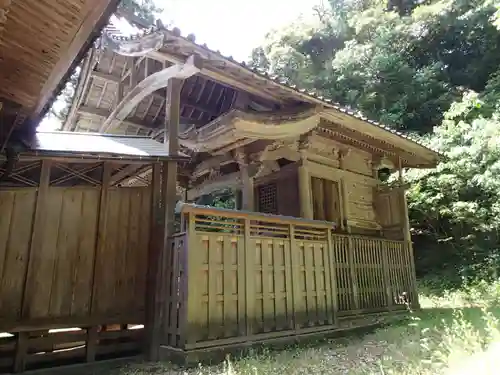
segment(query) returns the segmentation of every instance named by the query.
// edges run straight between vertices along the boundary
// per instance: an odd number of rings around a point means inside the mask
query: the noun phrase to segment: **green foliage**
[[[152,24],[158,16],[163,10],[163,9],[157,6],[158,1],[150,0],[121,0],[120,8],[129,12],[139,17]]]
[[[491,21],[496,9],[490,0],[447,0],[423,2],[413,1],[374,1],[332,1],[329,9],[316,12],[317,16],[310,20],[301,20],[280,31],[270,33],[266,45],[258,48],[262,68],[285,76],[292,82],[303,87],[317,90],[343,104],[360,110],[370,117],[395,127],[425,133],[430,131],[441,122],[443,113],[458,98],[463,87],[480,92],[484,89],[490,77],[500,67],[500,33]]]
[[[435,275],[442,287],[456,286],[480,278],[486,280],[496,279],[500,265],[500,87],[500,6],[492,0],[478,0],[380,1],[376,0],[340,1],[331,0],[329,5],[315,9],[315,18],[301,19],[288,27],[270,34],[267,43],[254,51],[253,63],[269,71],[281,74],[297,85],[316,91],[385,124],[419,133],[423,141],[444,155],[444,159],[435,170],[412,171],[409,176],[412,187],[408,194],[409,208],[419,276]]]
[[[500,263],[500,246],[499,242],[500,216],[500,122],[499,112],[491,113],[491,105],[485,105],[477,93],[469,92],[464,95],[462,101],[454,103],[446,114],[442,125],[436,128],[430,144],[446,157],[435,170],[419,171],[412,171],[409,175],[412,185],[408,197],[415,245],[418,250],[419,269],[425,272],[434,272],[440,269],[445,269],[452,274],[454,279],[475,277],[490,278],[496,276]]]

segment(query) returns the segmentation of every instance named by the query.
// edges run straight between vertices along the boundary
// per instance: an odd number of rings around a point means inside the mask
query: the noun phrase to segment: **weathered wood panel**
[[[147,251],[149,243],[150,208],[150,188],[115,188],[109,190],[106,211],[106,221],[104,237],[104,244],[97,253],[94,285],[96,285],[93,304],[91,313],[99,315],[118,315],[126,313],[137,312],[142,314],[144,310],[147,267]]]
[[[80,189],[50,188],[48,192],[46,209],[43,214],[42,227],[43,232],[42,243],[38,249],[39,253],[32,257],[32,269],[27,284],[31,289],[29,301],[25,301],[26,309],[24,319],[55,317],[86,316],[89,312],[91,289],[97,209],[99,200],[99,191],[95,189]]]
[[[37,197],[37,189],[22,189],[0,192],[0,297],[0,326],[13,327],[19,324],[30,325],[31,320],[51,324],[62,319],[74,318],[80,321],[97,316],[141,315],[144,311],[147,260],[146,251],[149,242],[150,188],[116,188],[109,191],[105,232],[102,237],[105,242],[101,252],[96,252],[100,190],[96,188],[70,188],[50,187],[47,191],[45,208],[42,212],[37,246],[32,246],[34,213]],[[30,255],[30,246],[36,252]],[[28,262],[31,270],[28,275]],[[31,288],[27,294],[25,288]]]
[[[36,189],[20,189],[9,191],[0,191],[0,305],[0,320],[13,321],[20,319],[21,315],[23,292],[24,288],[31,237],[36,198]]]

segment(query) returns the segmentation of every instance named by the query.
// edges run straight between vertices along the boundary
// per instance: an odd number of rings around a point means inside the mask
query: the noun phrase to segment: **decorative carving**
[[[297,149],[300,151],[304,151],[308,149],[311,145],[310,136],[311,138],[312,132],[308,132],[300,136],[298,141],[297,144]]]
[[[233,155],[234,153],[234,159],[240,166],[248,166],[248,159],[249,159],[244,151],[240,147],[239,149],[235,149]]]
[[[263,160],[259,165],[256,173],[253,178],[256,178],[263,177],[268,175],[279,171],[280,167],[277,161],[275,160]]]

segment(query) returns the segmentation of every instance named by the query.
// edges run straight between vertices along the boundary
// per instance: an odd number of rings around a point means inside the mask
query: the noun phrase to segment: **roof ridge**
[[[233,56],[225,56],[218,50],[211,50],[206,43],[200,44],[196,43],[196,39],[195,35],[191,33],[186,36],[182,35],[180,28],[176,27],[168,30],[159,19],[149,27],[145,28],[136,27],[143,32],[128,36],[107,34],[107,36],[117,41],[133,41],[152,34],[157,31],[167,31],[175,36],[193,44],[198,47],[204,48],[207,52],[217,54],[220,58],[228,60],[253,73],[263,78],[274,82],[284,87],[305,95],[309,97],[320,101],[330,106],[339,111],[378,127],[398,136],[411,141],[435,153],[440,153],[425,145],[419,140],[415,139],[411,134],[405,133],[391,127],[368,118],[358,110],[354,111],[350,108],[323,96],[314,90],[308,90],[304,88],[300,88],[293,83],[289,83],[290,79],[276,74],[271,74],[263,69],[250,67],[244,60],[240,62],[234,59]],[[121,16],[130,22],[125,15]],[[107,28],[104,28],[105,33]]]

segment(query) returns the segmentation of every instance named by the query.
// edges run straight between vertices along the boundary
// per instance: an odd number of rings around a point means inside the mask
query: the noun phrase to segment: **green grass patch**
[[[145,375],[176,374],[199,375],[260,375],[283,374],[291,375],[308,374],[344,374],[363,375],[368,374],[393,375],[420,374],[424,375],[497,374],[500,370],[500,309],[498,303],[500,292],[500,283],[476,285],[460,291],[442,293],[438,296],[426,293],[421,296],[422,310],[412,314],[409,320],[379,329],[362,337],[354,337],[321,341],[303,346],[291,346],[284,350],[274,351],[264,348],[255,350],[240,358],[228,359],[225,363],[214,366],[202,366],[184,370],[169,363],[141,364],[132,364],[116,371],[116,375]]]

